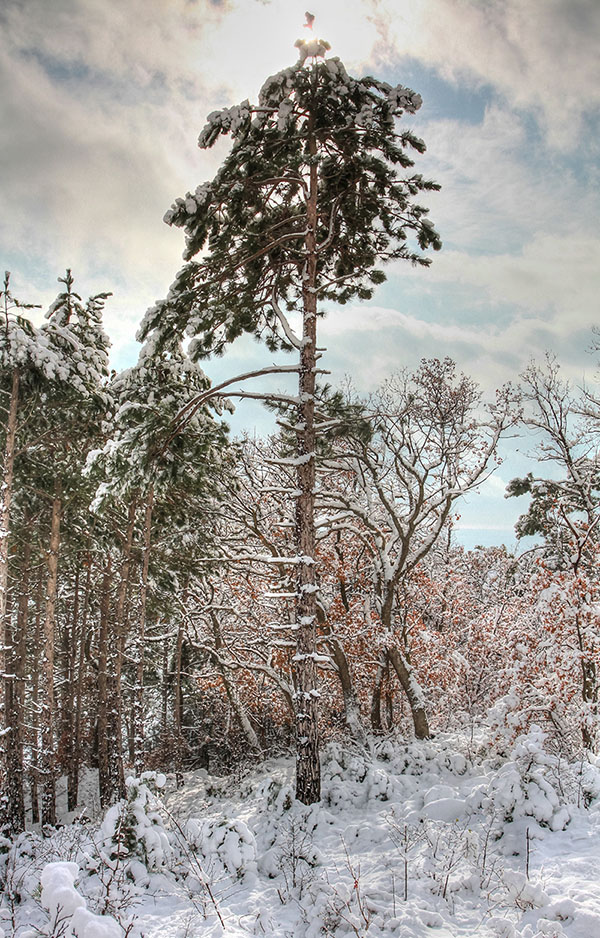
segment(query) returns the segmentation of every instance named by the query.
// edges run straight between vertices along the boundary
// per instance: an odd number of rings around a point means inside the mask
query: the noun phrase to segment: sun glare
[[[354,0],[329,0],[315,4],[309,0],[275,0],[269,4],[250,3],[246,0],[237,0],[214,31],[207,64],[222,73],[223,62],[229,63],[228,83],[245,96],[252,90],[256,91],[266,75],[292,64],[296,61],[297,55],[294,44],[297,39],[323,38],[331,44],[331,55],[339,56],[349,68],[356,68],[370,60],[375,45],[381,37],[371,3]],[[306,12],[312,13],[315,17],[312,30],[307,25]],[[249,79],[255,85],[254,90],[248,87]]]

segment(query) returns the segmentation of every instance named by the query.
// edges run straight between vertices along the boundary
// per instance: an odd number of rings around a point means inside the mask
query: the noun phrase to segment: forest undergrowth
[[[206,770],[186,773],[183,788],[177,788],[173,777],[150,771],[127,781],[127,797],[96,817],[90,817],[96,776],[91,772],[81,787],[84,801],[71,821],[51,831],[27,830],[2,855],[0,922],[4,935],[19,938],[135,938],[201,936],[367,936],[376,938],[477,935],[483,938],[588,938],[600,930],[600,893],[595,876],[594,839],[600,831],[600,763],[594,756],[573,764],[553,753],[540,728],[534,725],[507,748],[489,726],[409,743],[395,738],[371,739],[365,748],[330,741],[323,754],[323,799],[310,807],[294,799],[292,758],[285,755],[269,759],[240,778],[210,775]]]

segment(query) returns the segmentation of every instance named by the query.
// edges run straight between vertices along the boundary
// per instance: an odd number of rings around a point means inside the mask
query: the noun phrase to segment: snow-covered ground
[[[208,938],[264,935],[279,938],[319,938],[323,936],[366,936],[370,938],[598,938],[600,934],[600,768],[592,762],[572,766],[545,751],[542,734],[534,728],[501,757],[475,737],[441,736],[424,743],[377,742],[369,752],[329,743],[323,758],[323,801],[309,808],[293,800],[293,759],[270,760],[240,781],[212,777],[203,772],[188,774],[183,790],[149,773],[130,786],[128,803],[111,809],[100,823],[66,825],[45,839],[34,833],[23,835],[5,858],[5,888],[0,904],[0,926],[5,936],[75,938]]]

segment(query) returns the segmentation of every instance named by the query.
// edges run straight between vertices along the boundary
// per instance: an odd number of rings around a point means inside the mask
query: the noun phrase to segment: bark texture
[[[62,496],[60,485],[57,484],[52,506],[50,545],[47,560],[47,577],[44,626],[44,651],[42,663],[42,670],[44,697],[41,710],[42,716],[42,755],[41,760],[42,782],[42,809],[41,816],[42,824],[56,826],[56,756],[54,726],[55,714],[54,670],[58,565],[62,508]]]
[[[299,369],[299,391],[297,445],[297,478],[299,494],[296,501],[296,542],[298,555],[296,589],[296,653],[294,657],[294,678],[296,702],[296,728],[297,750],[296,773],[296,797],[306,805],[320,801],[320,776],[316,642],[317,613],[315,564],[316,560],[316,543],[314,519],[316,474],[315,459],[315,385],[317,321],[317,182],[317,168],[314,162],[310,166],[309,194],[307,204],[307,231],[305,241],[306,264],[303,291],[303,329]],[[311,157],[317,156],[317,145],[313,131],[314,111],[309,118],[309,149]]]

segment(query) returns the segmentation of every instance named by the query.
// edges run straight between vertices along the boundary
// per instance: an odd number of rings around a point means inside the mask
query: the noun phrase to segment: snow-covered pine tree
[[[37,444],[34,459],[39,480],[38,491],[44,493],[51,506],[44,617],[44,651],[42,657],[43,700],[41,714],[42,823],[53,825],[56,821],[55,789],[56,773],[56,726],[54,680],[56,613],[58,593],[58,566],[63,515],[79,499],[81,472],[87,449],[95,442],[107,401],[105,387],[108,374],[108,341],[101,327],[101,312],[106,293],[90,298],[86,306],[74,290],[72,272],[67,269],[65,277],[57,279],[65,286],[49,309],[44,323],[38,331],[39,339],[48,353],[52,368],[44,371],[51,384],[42,406],[37,411],[37,418],[44,426],[44,446]]]
[[[4,831],[20,831],[24,825],[24,810],[22,780],[22,761],[19,757],[20,745],[20,725],[15,720],[18,708],[14,704],[20,690],[15,686],[14,667],[7,668],[7,654],[9,647],[7,621],[8,567],[11,509],[19,403],[22,396],[22,376],[24,372],[31,377],[39,360],[35,331],[27,318],[18,311],[35,308],[33,304],[25,304],[15,298],[10,289],[10,273],[6,271],[0,296],[2,306],[2,322],[0,330],[0,378],[3,395],[7,398],[6,417],[4,428],[4,456],[3,461],[0,510],[0,819],[0,835]]]
[[[143,350],[136,366],[118,375],[112,383],[116,409],[110,436],[103,449],[91,455],[89,470],[98,482],[94,510],[101,513],[109,509],[128,516],[127,531],[122,537],[122,566],[114,621],[113,694],[118,710],[115,732],[110,738],[105,761],[107,781],[101,785],[102,802],[107,803],[123,795],[121,689],[120,683],[126,639],[123,612],[135,522],[142,510],[142,559],[133,646],[128,657],[134,664],[131,718],[132,757],[137,773],[143,770],[144,718],[143,698],[146,626],[154,513],[158,512],[163,522],[162,541],[175,528],[188,522],[191,513],[203,510],[207,515],[211,502],[218,494],[227,459],[227,427],[211,413],[208,406],[197,408],[180,433],[173,435],[173,427],[179,413],[194,398],[208,390],[210,383],[202,369],[186,355],[178,342],[173,342],[168,350],[155,351],[149,346]],[[197,534],[208,539],[210,520],[196,517]],[[119,763],[121,767],[116,774],[110,767]],[[155,580],[166,574],[157,570]]]
[[[74,290],[71,272],[67,271],[66,276],[58,280],[66,286],[50,309],[47,322],[37,329],[18,312],[29,307],[13,299],[6,273],[2,295],[4,320],[0,335],[0,371],[9,402],[5,433],[4,478],[0,543],[0,575],[3,640],[6,636],[6,606],[8,567],[8,548],[11,531],[10,518],[16,448],[22,465],[19,471],[23,504],[34,488],[36,499],[46,492],[46,505],[52,504],[45,613],[46,642],[43,663],[45,676],[43,718],[48,786],[44,819],[52,824],[54,816],[53,778],[55,754],[53,706],[54,677],[53,673],[54,615],[60,520],[67,492],[63,483],[76,488],[73,464],[76,453],[81,457],[82,429],[89,424],[95,428],[99,420],[86,412],[89,402],[102,400],[102,384],[107,376],[107,342],[100,325],[102,305],[107,293],[91,298],[86,308]],[[15,704],[3,716],[6,732],[1,735],[6,742],[0,761],[0,788],[3,794],[0,826],[14,832],[23,828],[22,713],[23,688],[13,686],[24,674],[24,613],[17,612],[17,632],[11,644],[11,674],[6,676],[7,698]],[[77,449],[65,445],[66,434],[73,433],[75,416],[79,436]],[[28,406],[26,420],[19,424],[19,411],[25,402]],[[23,589],[18,603],[24,608],[28,596]],[[69,463],[62,476],[59,457]],[[8,774],[9,782],[4,784],[3,774]],[[8,759],[11,772],[6,772]]]
[[[248,102],[210,114],[198,144],[209,148],[222,134],[231,136],[234,145],[215,178],[175,202],[164,220],[186,230],[185,263],[165,299],[149,310],[141,326],[140,337],[167,345],[174,336],[193,335],[189,353],[197,358],[220,352],[243,332],[264,340],[269,350],[296,351],[298,365],[265,370],[298,373],[297,411],[296,580],[297,651],[295,658],[297,757],[297,798],[308,804],[320,799],[317,664],[315,659],[316,603],[314,505],[316,428],[314,414],[315,383],[318,371],[317,323],[324,301],[368,300],[385,277],[380,264],[394,259],[429,265],[421,251],[440,248],[440,239],[417,195],[439,187],[413,171],[412,152],[422,153],[426,145],[408,129],[399,129],[396,120],[419,109],[422,98],[409,89],[369,78],[352,78],[338,58],[321,59],[329,44],[299,41],[299,63],[267,79],[254,106]],[[295,333],[290,313],[302,319],[301,334]]]

